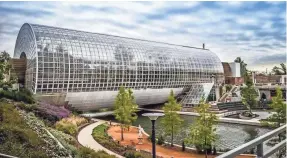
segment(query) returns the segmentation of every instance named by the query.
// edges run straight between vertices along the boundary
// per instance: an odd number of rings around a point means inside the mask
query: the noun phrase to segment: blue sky
[[[203,42],[212,51],[217,54],[222,61],[232,62],[238,55],[249,64],[247,68],[261,70],[268,68],[270,70],[273,66],[286,61],[286,2],[164,2],[160,2],[54,2],[0,2],[0,51],[5,50],[13,54],[17,34],[22,24],[26,22],[74,29],[86,31],[110,34],[165,42],[186,45],[197,47],[201,47]]]

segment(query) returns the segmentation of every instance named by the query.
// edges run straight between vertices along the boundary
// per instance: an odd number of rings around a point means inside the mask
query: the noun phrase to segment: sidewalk
[[[111,155],[115,155],[118,158],[125,158],[107,149],[95,141],[93,137],[92,138],[92,133],[93,129],[99,125],[103,124],[105,122],[103,121],[99,121],[98,119],[98,121],[87,126],[82,129],[79,133],[77,137],[78,142],[82,145],[88,147],[97,151],[99,150],[103,150],[107,152],[107,153]]]

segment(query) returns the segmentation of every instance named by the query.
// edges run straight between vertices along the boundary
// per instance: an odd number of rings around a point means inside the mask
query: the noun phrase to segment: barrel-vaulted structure
[[[184,106],[190,106],[198,103],[202,95],[208,96],[215,83],[223,83],[223,68],[220,60],[214,53],[207,49],[196,48],[178,45],[116,36],[103,34],[86,32],[55,27],[24,23],[21,28],[18,35],[15,47],[14,58],[27,58],[27,65],[25,79],[25,86],[37,95],[57,97],[61,95],[67,103],[79,110],[85,111],[105,107],[112,107],[120,86],[133,89],[136,101],[141,106],[166,102],[171,88],[179,98]],[[212,76],[215,76],[215,80],[212,80]]]

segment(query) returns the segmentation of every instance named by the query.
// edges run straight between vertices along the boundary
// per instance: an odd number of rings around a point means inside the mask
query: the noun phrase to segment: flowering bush
[[[38,106],[36,107],[37,111],[36,113],[37,115],[38,116],[48,120],[54,123],[59,120],[63,118],[68,117],[71,113],[70,111],[62,106],[62,107],[49,104],[41,102],[40,102]]]

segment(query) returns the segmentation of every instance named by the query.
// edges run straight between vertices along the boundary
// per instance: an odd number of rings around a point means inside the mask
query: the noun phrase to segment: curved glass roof
[[[26,85],[36,93],[73,92],[108,91],[117,91],[121,85],[135,89],[142,89],[149,88],[153,89],[168,88],[185,88],[197,83],[211,83],[211,75],[215,75],[219,83],[223,81],[223,68],[220,59],[210,50],[157,42],[102,34],[79,31],[68,29],[25,23],[21,28],[16,41],[14,57],[18,58],[25,52],[28,61],[26,75]]]

